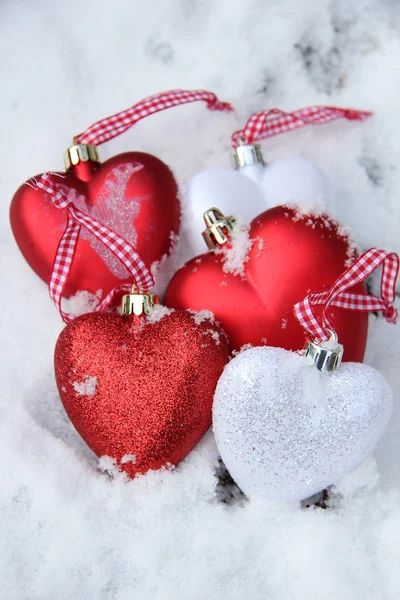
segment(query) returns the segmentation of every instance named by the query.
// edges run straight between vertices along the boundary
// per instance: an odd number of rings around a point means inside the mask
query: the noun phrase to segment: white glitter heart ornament
[[[280,348],[256,347],[242,352],[227,365],[219,381],[214,398],[213,415],[213,429],[221,456],[232,477],[247,496],[284,501],[300,501],[339,481],[371,453],[388,424],[392,407],[392,391],[380,372],[366,365],[357,363],[343,363],[338,371],[331,373],[320,372],[306,357]]]

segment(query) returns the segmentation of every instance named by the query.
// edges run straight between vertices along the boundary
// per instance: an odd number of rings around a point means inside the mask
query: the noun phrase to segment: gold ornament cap
[[[325,342],[319,342],[308,340],[305,347],[305,357],[309,358],[319,371],[330,373],[337,371],[339,369],[342,359],[344,350],[342,345],[338,343],[337,333],[330,329],[328,329],[331,338]]]
[[[64,157],[65,169],[68,171],[72,166],[76,166],[81,162],[100,162],[98,151],[96,145],[86,144],[75,144],[75,143],[67,149],[64,153]]]
[[[127,294],[122,297],[122,305],[121,310],[123,316],[128,316],[133,314],[138,316],[144,314],[149,315],[152,311],[155,304],[158,304],[158,296],[149,292],[143,293],[138,293],[138,288],[134,285],[130,294]]]
[[[226,217],[217,207],[212,207],[203,213],[203,218],[207,227],[205,231],[201,232],[209,250],[215,249],[219,245],[223,245],[229,241],[229,235],[232,231],[236,223],[236,219],[233,215]]]

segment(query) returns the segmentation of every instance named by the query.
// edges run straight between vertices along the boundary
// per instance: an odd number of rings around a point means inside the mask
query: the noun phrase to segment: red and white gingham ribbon
[[[363,312],[381,311],[388,322],[395,323],[398,316],[398,312],[393,305],[395,297],[396,282],[399,270],[399,259],[398,254],[372,248],[364,253],[335,281],[330,290],[310,293],[305,299],[294,306],[294,313],[297,319],[304,329],[317,341],[323,341],[328,339],[329,335],[326,330],[328,328],[333,329],[328,317],[327,312],[330,305],[350,310],[365,311]],[[382,264],[381,291],[381,297],[379,298],[370,295],[347,292],[348,289],[363,281],[377,269]],[[323,305],[322,323],[317,319],[313,309],[317,305]]]
[[[233,133],[232,138],[232,145],[235,149],[241,142],[248,144],[299,128],[307,125],[324,124],[334,120],[343,118],[349,120],[364,120],[373,114],[368,111],[362,111],[354,109],[324,106],[310,106],[290,113],[275,109],[266,110],[255,114],[250,117],[244,128]]]
[[[37,182],[35,181],[32,185],[48,193],[53,203],[56,208],[67,212],[67,225],[59,243],[53,266],[49,289],[50,295],[65,322],[71,321],[74,317],[62,310],[61,305],[62,295],[74,257],[81,226],[85,228],[105,245],[128,270],[140,292],[147,292],[154,284],[154,279],[135,249],[128,241],[103,224],[91,217],[75,206],[56,182],[50,173],[44,173]],[[100,302],[95,311],[104,310],[119,291],[129,291],[133,284],[124,284],[113,290]]]
[[[209,91],[203,90],[184,90],[176,89],[157,94],[142,100],[128,109],[106,118],[95,123],[89,127],[82,133],[73,139],[77,143],[98,145],[108,141],[124,132],[140,120],[148,116],[169,108],[184,104],[199,101],[205,101],[209,110],[224,111],[233,111],[231,104],[219,100],[215,94]]]

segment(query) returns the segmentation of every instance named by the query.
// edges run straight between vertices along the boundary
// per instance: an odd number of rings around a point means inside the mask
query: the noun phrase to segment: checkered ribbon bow
[[[289,113],[276,109],[266,110],[252,115],[246,124],[244,128],[233,133],[232,138],[232,146],[235,148],[241,143],[249,144],[261,140],[308,125],[323,124],[342,118],[349,120],[364,120],[373,114],[371,112],[352,109],[345,109],[336,107],[322,106],[311,106]]]
[[[294,306],[294,313],[301,326],[317,341],[326,341],[329,337],[326,328],[333,329],[328,317],[327,312],[330,305],[350,310],[355,310],[367,312],[380,310],[388,322],[396,323],[398,312],[394,306],[396,282],[399,270],[399,256],[395,253],[373,248],[367,251],[354,261],[350,267],[335,281],[330,290],[310,293],[305,299]],[[350,288],[364,280],[376,270],[382,264],[381,289],[381,297],[379,298],[370,295],[347,292]],[[317,305],[323,305],[322,324],[316,318],[313,307]]]
[[[50,295],[65,322],[71,321],[74,317],[62,310],[61,305],[62,294],[74,257],[81,227],[85,228],[106,246],[127,269],[140,292],[147,292],[154,284],[153,277],[133,246],[126,240],[103,224],[91,217],[75,206],[62,189],[54,180],[54,175],[45,172],[38,181],[34,181],[31,185],[48,193],[53,203],[56,208],[67,212],[67,225],[59,243],[53,266],[49,289]],[[100,302],[94,311],[100,311],[106,309],[119,291],[129,291],[133,284],[123,284],[113,290]]]
[[[157,94],[147,98],[134,105],[128,109],[106,118],[95,123],[88,128],[73,139],[77,143],[98,145],[108,141],[124,132],[140,120],[148,116],[169,108],[188,103],[199,101],[205,101],[209,110],[222,111],[233,111],[233,107],[229,103],[220,101],[214,93],[204,90],[182,90],[178,89]]]

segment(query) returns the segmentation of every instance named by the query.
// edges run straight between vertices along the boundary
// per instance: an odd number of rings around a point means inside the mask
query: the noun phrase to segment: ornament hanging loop
[[[233,108],[230,103],[221,101],[214,93],[206,90],[187,90],[177,89],[160,93],[146,98],[127,109],[96,122],[74,138],[74,143],[81,144],[93,144],[98,145],[106,142],[123,133],[129,129],[142,119],[158,112],[188,103],[200,101],[205,102],[208,110],[226,112],[232,112]]]
[[[335,372],[339,369],[343,356],[343,346],[338,343],[338,338],[336,332],[331,329],[327,328],[327,332],[330,336],[328,342],[321,342],[308,340],[305,347],[304,356],[312,362],[319,371],[329,373]]]
[[[247,122],[242,130],[235,131],[232,135],[232,145],[235,149],[242,143],[248,144],[297,129],[309,125],[321,125],[342,118],[353,121],[356,120],[362,121],[373,114],[368,111],[328,106],[321,106],[317,105],[300,109],[293,112],[287,112],[277,109],[268,109],[252,115]]]
[[[375,248],[371,248],[358,257],[333,283],[329,290],[311,292],[302,301],[295,304],[293,308],[294,314],[300,325],[316,340],[327,340],[326,331],[332,328],[328,315],[329,306],[333,306],[349,310],[355,310],[365,312],[371,312],[382,311],[384,317],[391,323],[396,323],[398,312],[394,305],[397,279],[399,271],[400,257],[395,253]],[[381,285],[381,296],[377,297],[367,294],[360,294],[348,291],[359,283],[364,281],[382,264]],[[322,320],[316,316],[313,308],[318,305],[322,305]]]

